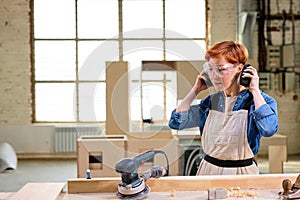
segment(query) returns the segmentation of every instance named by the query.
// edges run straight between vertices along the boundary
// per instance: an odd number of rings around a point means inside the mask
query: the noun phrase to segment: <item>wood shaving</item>
[[[175,197],[176,194],[174,193],[176,192],[174,188],[173,191],[172,190],[170,196],[173,197]]]
[[[228,193],[228,197],[237,197],[241,198],[248,197],[256,197],[256,194],[254,192],[248,191],[235,191],[237,192],[232,192]]]
[[[228,193],[227,197],[230,197],[228,198],[233,197],[241,198],[248,197],[256,197],[256,193],[253,191],[242,191],[241,192],[240,187],[232,187],[227,189]]]
[[[240,191],[240,187],[238,186],[234,187],[227,188],[228,191]]]

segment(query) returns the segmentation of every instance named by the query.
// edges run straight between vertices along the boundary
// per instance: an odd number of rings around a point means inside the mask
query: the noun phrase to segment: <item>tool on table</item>
[[[226,199],[227,197],[227,190],[222,188],[217,188],[215,189],[208,189],[208,198],[209,200],[218,199]]]
[[[91,179],[91,174],[90,169],[87,169],[86,174],[86,179]]]
[[[284,200],[296,199],[300,199],[300,175],[299,175],[296,180],[294,184],[292,185],[290,180],[288,179],[284,179],[282,183],[283,191],[281,192],[279,192],[279,197],[280,197]]]
[[[115,166],[116,172],[121,173],[121,177],[122,181],[118,186],[118,190],[117,195],[120,199],[142,199],[146,197],[150,191],[150,187],[145,184],[145,181],[151,178],[158,178],[162,176],[167,176],[169,173],[169,164],[167,156],[165,152],[160,150],[150,150],[142,153],[132,158],[125,158],[119,161]],[[155,166],[149,169],[144,172],[139,176],[138,172],[138,168],[142,165],[147,161],[154,158],[154,156],[159,153],[164,155],[166,159],[167,165],[166,169],[160,166]]]

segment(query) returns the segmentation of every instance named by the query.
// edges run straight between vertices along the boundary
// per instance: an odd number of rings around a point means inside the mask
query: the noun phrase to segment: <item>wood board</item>
[[[285,179],[290,179],[292,183],[296,181],[298,174],[265,174],[261,175],[249,175],[223,176],[174,176],[164,177],[156,179],[150,179],[145,183],[150,187],[152,192],[167,192],[175,190],[178,191],[193,191],[206,190],[210,188],[227,188],[239,186],[242,189],[263,189],[261,190],[270,189],[275,189],[280,190],[282,187],[282,181]],[[68,186],[67,190],[69,194],[80,193],[115,193],[117,190],[117,186],[120,182],[121,178],[97,178],[93,179],[68,179]]]
[[[28,183],[17,192],[11,196],[10,200],[29,200],[27,199],[34,200],[51,200],[58,199],[58,198],[62,191],[65,185],[65,183]]]

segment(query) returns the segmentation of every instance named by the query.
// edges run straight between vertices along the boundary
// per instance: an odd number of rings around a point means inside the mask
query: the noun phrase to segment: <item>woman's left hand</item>
[[[244,71],[247,72],[249,72],[242,77],[246,77],[251,78],[251,81],[249,87],[249,91],[252,92],[254,91],[252,90],[259,90],[259,78],[257,70],[252,66],[247,67]]]
[[[252,93],[254,101],[255,107],[255,109],[257,109],[264,104],[266,104],[266,102],[262,96],[260,91],[259,88],[259,78],[257,70],[254,67],[250,66],[245,69],[245,72],[251,73],[244,76],[244,77],[248,77],[252,79],[251,80],[249,87],[249,91]]]

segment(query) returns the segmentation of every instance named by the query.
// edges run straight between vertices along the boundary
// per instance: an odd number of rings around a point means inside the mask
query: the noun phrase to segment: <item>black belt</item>
[[[252,165],[254,163],[256,163],[254,159],[255,158],[251,158],[242,160],[221,160],[210,156],[205,154],[204,159],[205,160],[210,163],[217,166],[222,167],[229,168],[240,167],[244,167]]]

